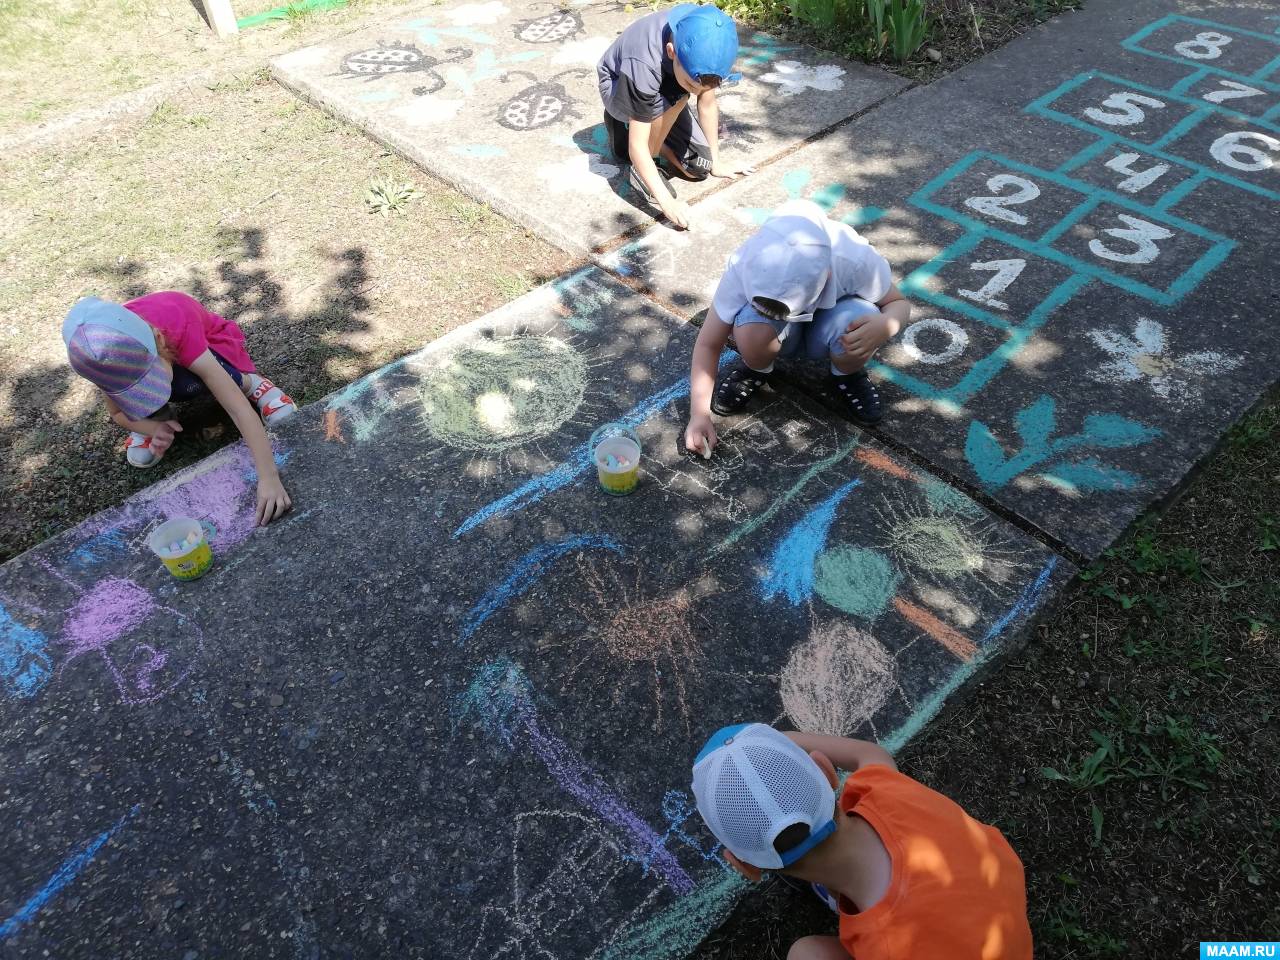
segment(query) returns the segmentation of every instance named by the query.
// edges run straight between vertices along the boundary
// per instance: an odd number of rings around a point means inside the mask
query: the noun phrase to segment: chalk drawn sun
[[[424,376],[420,388],[424,426],[433,437],[448,446],[474,452],[497,453],[549,435],[570,419],[582,403],[587,382],[587,364],[574,347],[554,337],[526,335],[483,340],[465,345],[448,356]]]
[[[569,641],[577,658],[565,674],[565,686],[578,679],[589,679],[601,687],[612,685],[612,699],[617,704],[634,681],[637,671],[648,679],[655,710],[654,727],[662,726],[665,702],[670,701],[688,730],[690,726],[690,708],[687,695],[687,681],[706,666],[706,657],[694,626],[708,624],[693,608],[693,598],[687,589],[657,594],[645,592],[639,569],[633,585],[629,586],[615,563],[591,564],[579,562],[580,599],[568,602],[587,624],[586,632]]]

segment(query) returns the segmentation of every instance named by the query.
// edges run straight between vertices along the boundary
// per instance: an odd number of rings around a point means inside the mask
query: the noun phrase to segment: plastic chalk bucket
[[[175,518],[166,522],[154,530],[148,537],[148,545],[174,577],[183,580],[193,580],[203,575],[212,566],[213,556],[204,529],[199,521],[186,518]]]
[[[637,486],[641,447],[639,439],[634,430],[621,424],[611,423],[600,427],[591,435],[590,444],[601,488],[607,493],[620,496],[630,494]]]

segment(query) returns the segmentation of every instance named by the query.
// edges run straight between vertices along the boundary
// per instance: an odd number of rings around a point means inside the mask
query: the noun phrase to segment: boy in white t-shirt
[[[766,223],[731,255],[694,348],[691,373],[691,414],[685,437],[686,448],[708,455],[718,440],[710,414],[729,415],[740,411],[756,391],[768,381],[777,358],[829,359],[833,388],[851,419],[868,426],[883,417],[879,394],[863,368],[872,355],[910,319],[911,306],[894,284],[888,262],[851,227],[828,219],[818,204],[797,199],[780,206]],[[716,380],[719,358],[732,331],[740,359]]]

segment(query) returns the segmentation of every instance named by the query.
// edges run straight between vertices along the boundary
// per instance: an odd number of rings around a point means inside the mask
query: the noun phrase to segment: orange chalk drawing
[[[922,630],[962,660],[969,661],[976,655],[977,649],[974,643],[954,628],[945,623],[932,614],[901,597],[896,597],[893,604],[900,614],[911,623]]]
[[[325,440],[346,443],[341,427],[339,415],[339,411],[335,409],[329,409],[325,414],[323,423],[325,432]]]
[[[914,473],[899,464],[887,455],[880,451],[865,447],[860,447],[854,455],[859,461],[868,466],[902,480],[913,480],[917,479]]]

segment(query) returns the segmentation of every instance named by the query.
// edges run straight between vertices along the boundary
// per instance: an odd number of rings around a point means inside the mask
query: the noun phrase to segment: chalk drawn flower
[[[559,162],[540,165],[536,173],[554,193],[602,194],[612,192],[609,180],[620,173],[620,167],[606,162],[600,157],[593,154],[580,154]]]
[[[411,127],[425,127],[453,120],[466,102],[460,99],[449,99],[434,97],[425,97],[391,111],[392,114]]]
[[[467,4],[443,13],[455,26],[467,26],[488,25],[496,23],[510,11],[500,0],[491,0],[491,2]]]
[[[597,64],[611,43],[610,39],[606,37],[596,36],[564,43],[559,50],[552,58],[551,62],[555,64],[583,65],[593,67]]]
[[[786,97],[795,96],[810,88],[823,91],[835,91],[843,88],[844,82],[841,78],[845,73],[844,69],[835,65],[808,66],[795,61],[776,62],[773,70],[760,77],[761,82],[778,85],[780,95]]]
[[[1177,355],[1170,352],[1165,328],[1159,322],[1139,317],[1131,336],[1105,330],[1093,330],[1088,333],[1094,343],[1112,358],[1090,374],[1097,381],[1116,384],[1145,380],[1155,395],[1178,406],[1200,399],[1201,391],[1198,380],[1208,375],[1223,373],[1239,366],[1243,359],[1209,350]]]

